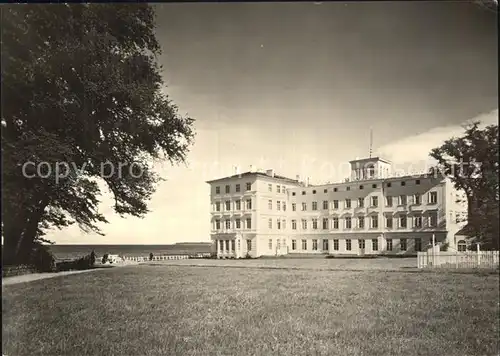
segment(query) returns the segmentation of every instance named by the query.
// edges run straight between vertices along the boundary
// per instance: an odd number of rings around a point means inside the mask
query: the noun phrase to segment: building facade
[[[391,175],[389,162],[379,157],[351,161],[351,177],[347,182],[321,185],[311,185],[305,182],[276,175],[273,170],[243,173],[207,182],[211,188],[211,238],[213,242],[213,251],[220,258],[236,258],[270,256],[289,254],[376,255],[396,254],[401,255],[413,255],[430,247],[433,243],[456,248],[455,235],[465,223],[460,221],[466,209],[463,205],[460,193],[455,190],[450,180],[442,176],[418,175],[395,177]]]

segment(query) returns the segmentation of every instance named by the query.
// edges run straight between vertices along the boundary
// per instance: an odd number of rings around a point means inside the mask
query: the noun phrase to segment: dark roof
[[[230,176],[225,177],[212,180],[206,181],[206,183],[211,183],[228,179],[235,178],[241,178],[253,176],[260,176],[268,178],[280,180],[292,183],[298,184],[299,182],[298,180],[285,177],[280,175],[274,174],[274,177],[267,174],[263,172],[245,172],[243,173],[237,174]]]
[[[471,237],[473,234],[472,227],[468,224],[467,224],[457,232],[456,231],[455,235],[466,236]]]

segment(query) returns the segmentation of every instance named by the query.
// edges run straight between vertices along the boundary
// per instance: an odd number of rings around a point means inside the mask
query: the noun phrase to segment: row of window
[[[276,192],[279,193],[286,193],[286,187],[281,185],[276,185]],[[231,192],[231,185],[226,185],[225,184],[224,189],[225,194],[230,194]],[[239,184],[235,184],[235,192],[237,193],[241,192],[241,185]],[[251,191],[252,187],[252,183],[248,182],[246,184],[246,191]],[[215,194],[221,194],[221,187],[216,185],[215,190]],[[268,190],[269,192],[273,192],[273,184],[268,184]]]
[[[251,191],[252,187],[252,183],[251,182],[247,182],[245,187],[246,189],[246,191]],[[231,193],[231,185],[225,185],[225,193],[227,194]],[[241,186],[240,184],[236,184],[235,187],[235,192],[241,192]],[[215,193],[217,194],[221,194],[221,188],[220,186],[216,186],[215,189]]]
[[[276,210],[279,211],[286,211],[286,202],[284,201],[276,201]],[[268,200],[268,210],[272,210],[273,208],[273,200]]]
[[[348,217],[343,218],[344,222],[344,229],[360,228],[361,229],[365,228],[365,216],[360,216],[356,218]],[[398,228],[408,228],[408,216],[402,214],[397,217]],[[432,213],[427,218],[429,227],[437,227],[437,213]],[[422,227],[423,219],[422,215],[413,216],[413,227],[418,228]],[[370,217],[370,228],[374,229],[378,228],[379,220],[378,214]],[[393,220],[395,219],[391,216],[386,216],[386,228],[394,228]],[[331,221],[331,229],[339,229],[339,218],[335,217]],[[329,229],[330,218],[322,218],[322,229]],[[302,230],[308,230],[308,219],[302,219],[301,224]],[[312,220],[312,229],[318,229],[318,219],[314,218]],[[297,220],[291,220],[292,230],[297,230]],[[353,220],[357,223],[355,227],[353,223]]]
[[[415,251],[422,251],[422,240],[418,238],[414,239],[414,243]],[[407,243],[407,239],[400,239],[400,251],[406,251],[408,247]],[[352,251],[352,239],[345,239],[345,251]],[[386,251],[393,251],[393,239],[386,239]],[[372,239],[371,242],[372,243],[371,250],[374,251],[379,251],[378,239]],[[325,239],[322,242],[322,251],[329,251],[329,240]],[[339,251],[340,249],[339,240],[334,238],[333,243],[333,251]],[[366,247],[366,243],[364,239],[358,239],[358,245],[359,249],[364,250]],[[308,241],[304,238],[301,242],[301,250],[308,250]],[[314,239],[312,241],[312,250],[318,250],[318,240]],[[292,250],[297,250],[297,240],[292,240]],[[271,245],[271,239],[270,241],[270,247]]]
[[[276,185],[275,189],[277,193],[286,193],[286,187],[281,185]],[[231,185],[224,185],[224,191],[227,195],[231,193]],[[241,184],[235,184],[235,193],[241,192]],[[247,182],[245,187],[247,191],[251,191],[252,187],[252,183]],[[221,194],[221,186],[215,186],[216,194]],[[268,184],[268,191],[273,193],[273,184]],[[400,183],[401,187],[406,185],[406,181],[401,181]],[[419,179],[415,180],[415,185],[420,185],[420,180]],[[386,187],[392,187],[392,182],[386,183]],[[346,191],[350,191],[351,187],[349,186],[345,186]],[[359,189],[362,190],[364,189],[364,185],[359,185]],[[338,187],[334,187],[333,190],[334,192],[338,192]],[[376,184],[372,184],[372,188],[376,188],[379,186]],[[325,188],[322,192],[327,193],[329,190]],[[306,196],[306,191],[302,191],[301,194]],[[316,194],[317,192],[316,190],[312,190],[312,194]],[[292,195],[295,196],[297,192],[292,192]]]
[[[352,228],[364,229],[366,225],[364,216],[360,216],[356,218],[348,217],[341,219],[344,221],[343,228],[346,229],[354,229]],[[329,218],[322,218],[322,229],[326,230],[331,229],[339,229],[339,218],[335,217],[330,220]],[[286,229],[286,220],[279,218],[275,220],[268,218],[268,228],[282,230]],[[398,228],[408,228],[408,216],[401,213],[396,220]],[[377,229],[379,225],[379,215],[374,215],[369,217],[369,227],[373,229]],[[412,218],[413,228],[421,228],[423,225],[423,216],[417,215]],[[432,213],[427,218],[427,223],[429,227],[437,227],[437,213]],[[391,216],[386,216],[385,223],[386,221],[385,228],[394,228],[394,218]],[[242,225],[242,220],[238,218],[234,220],[233,227],[235,229],[240,229]],[[301,219],[301,230],[307,230],[309,221],[306,219]],[[318,229],[318,223],[319,219],[313,218],[311,221],[311,226],[313,230]],[[224,226],[227,230],[231,229],[231,220],[227,218],[224,222]],[[221,230],[221,220],[215,220],[215,230]],[[297,230],[297,220],[291,220],[291,226],[292,230]],[[247,229],[251,229],[251,218],[246,219],[247,225]]]
[[[237,218],[239,219],[235,219],[234,224],[234,229],[242,229],[242,225],[243,221],[245,224],[245,228],[248,229],[252,229],[251,218],[248,218],[244,220]],[[228,219],[224,221],[224,226],[226,230],[232,229],[231,228],[231,220]],[[220,231],[221,227],[221,221],[219,220],[215,220],[215,229]]]
[[[398,205],[402,205],[404,206],[408,204],[419,205],[422,203],[422,199],[419,194],[415,194],[410,196],[402,195],[398,196]],[[437,204],[437,192],[429,192],[428,204]],[[286,201],[276,201],[276,211],[286,211]],[[378,207],[378,197],[373,195],[370,199],[370,207]],[[393,201],[395,197],[387,196],[386,199],[386,207],[393,207]],[[352,199],[345,199],[343,208],[348,209],[352,208]],[[357,201],[357,207],[361,208],[365,207],[365,198],[361,197]],[[228,200],[224,202],[225,211],[231,211],[231,201]],[[235,210],[241,210],[241,200],[236,200],[234,203]],[[329,210],[329,201],[326,200],[322,202],[323,210]],[[245,201],[246,205],[246,209],[252,209],[252,203],[250,198]],[[339,200],[334,200],[332,203],[333,209],[339,209]],[[221,211],[221,202],[215,202],[215,211]],[[318,211],[318,202],[312,202],[312,211]],[[268,210],[273,210],[273,200],[268,200]],[[301,208],[302,211],[307,211],[307,203],[302,201]],[[296,211],[297,209],[296,203],[292,203],[292,211]]]
[[[241,200],[237,200],[234,202],[234,206],[235,210],[241,210],[241,205],[242,201]],[[252,209],[252,201],[251,199],[247,199],[246,201],[245,199],[245,206],[248,210]],[[224,204],[225,211],[231,211],[231,201],[225,201]],[[216,202],[215,205],[215,211],[221,211],[221,202]]]
[[[276,242],[276,250],[280,250],[282,247],[286,248],[286,239],[282,238],[284,239],[277,239]],[[269,239],[268,246],[269,250],[273,250],[273,240],[271,239]]]
[[[386,207],[393,207],[394,198],[397,198],[398,205],[402,206],[406,206],[407,204],[418,205],[422,205],[422,198],[420,194],[415,194],[410,196],[402,195],[396,197],[390,196],[386,196]],[[430,192],[428,196],[428,204],[437,204],[437,192]],[[378,207],[379,203],[378,196],[371,196],[370,199],[370,207]],[[365,197],[361,197],[357,199],[357,207],[361,208],[365,207]],[[348,198],[344,200],[344,208],[349,209],[353,207],[352,200]],[[339,200],[333,200],[332,204],[334,209],[339,209]],[[329,202],[325,200],[322,206],[323,210],[329,210]],[[302,201],[301,206],[301,211],[307,211],[307,203]],[[318,210],[318,202],[312,202],[312,210],[314,211]],[[292,212],[297,210],[296,203],[292,203]],[[269,207],[272,208],[272,201],[270,201]]]
[[[276,185],[276,192],[279,193],[286,193],[286,186]],[[268,190],[269,192],[273,192],[273,184],[268,184]]]
[[[386,182],[386,187],[392,187],[392,182],[388,182],[387,184]],[[401,181],[400,184],[402,186],[406,186],[406,181]],[[351,187],[350,186],[346,186],[345,189],[347,191],[351,191]],[[417,179],[415,182],[416,185],[420,185],[420,179]],[[376,184],[372,184],[372,188],[376,189],[379,186]],[[333,191],[334,192],[338,192],[338,188],[334,186]],[[359,189],[362,190],[364,189],[364,185],[359,185]],[[312,194],[316,194],[317,192],[316,190],[312,190]],[[306,191],[302,191],[301,193],[302,195],[306,195]],[[323,192],[326,193],[328,192],[328,189],[324,189]],[[296,192],[292,192],[292,196],[296,196]]]
[[[236,245],[235,240],[216,240],[216,244],[220,252],[227,251],[235,251]],[[276,239],[276,245],[273,245],[273,240],[269,238],[268,246],[269,250],[286,248],[286,239]],[[422,240],[418,238],[414,240],[414,247],[415,251],[422,251]],[[378,239],[371,239],[371,251],[379,251]],[[400,239],[400,251],[406,251],[408,247],[407,243],[407,239]],[[327,239],[322,239],[322,251],[329,251],[329,245],[330,241]],[[345,251],[352,251],[352,239],[345,239]],[[386,251],[393,251],[393,239],[386,239]],[[333,251],[339,251],[340,249],[339,239],[333,239]],[[366,249],[366,241],[363,239],[358,239],[358,245],[359,249]],[[301,250],[308,250],[308,241],[304,238],[301,242]],[[312,251],[318,251],[318,239],[312,239]],[[293,239],[291,242],[291,249],[296,252],[297,249],[297,240]],[[247,239],[247,250],[251,251],[251,241]],[[240,242],[238,239],[238,251],[241,247]]]
[[[216,245],[221,253],[225,251],[232,251],[234,254],[235,248],[235,240],[216,240]],[[247,251],[251,251],[252,247],[251,244],[251,240],[247,240]],[[239,239],[237,242],[238,250],[242,249],[241,248],[241,242]]]

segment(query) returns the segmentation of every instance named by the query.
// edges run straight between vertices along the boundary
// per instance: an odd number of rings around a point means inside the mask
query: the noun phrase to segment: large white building
[[[351,161],[351,177],[347,182],[321,185],[311,185],[300,180],[279,176],[272,170],[241,173],[207,182],[211,188],[211,236],[214,252],[221,258],[234,258],[268,256],[299,253],[311,253],[349,255],[384,254],[413,255],[428,248],[433,240],[440,245],[446,244],[456,249],[455,233],[465,224],[460,221],[466,208],[459,201],[461,196],[448,178],[438,175],[431,176],[425,174],[397,177],[391,176],[391,163],[378,157]]]

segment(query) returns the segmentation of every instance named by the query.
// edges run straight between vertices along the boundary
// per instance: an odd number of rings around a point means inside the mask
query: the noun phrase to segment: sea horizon
[[[46,245],[55,246],[55,245],[60,246],[75,246],[79,245],[90,246],[88,245],[95,246],[150,246],[166,246],[185,245],[208,244],[212,244],[212,242],[208,241],[201,241],[199,242],[181,242],[166,244],[144,244],[136,243],[138,244],[124,243],[112,243],[114,244],[106,243],[103,244],[99,243],[52,243],[54,244],[45,243]]]
[[[151,253],[156,256],[169,255],[180,255],[202,253],[210,253],[212,242],[180,242],[171,244],[86,244],[80,243],[76,244],[45,244],[50,250],[57,260],[63,260],[80,258],[89,254],[93,251],[99,257],[105,254],[114,254],[129,257],[136,257],[147,256]]]

